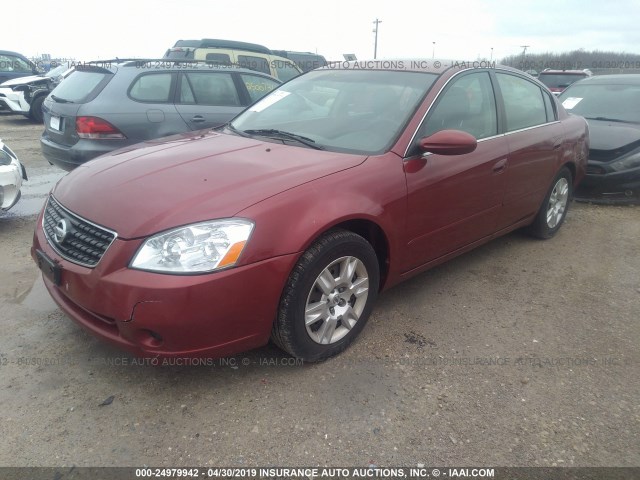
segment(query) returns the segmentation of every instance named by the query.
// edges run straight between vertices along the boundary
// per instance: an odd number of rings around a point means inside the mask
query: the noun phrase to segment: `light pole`
[[[491,50],[490,61],[492,61],[493,53],[493,47],[491,47]]]
[[[431,43],[433,44],[432,51],[432,59],[435,58],[435,46],[436,42],[434,41]]]
[[[381,22],[382,24],[382,21],[377,18],[376,19],[373,23],[375,24],[375,27],[373,31],[375,33],[374,52],[374,59],[378,58],[377,57],[377,49],[378,31],[378,27]]]

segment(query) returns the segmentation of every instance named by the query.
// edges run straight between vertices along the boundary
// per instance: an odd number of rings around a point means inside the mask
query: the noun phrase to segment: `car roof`
[[[381,59],[346,61],[329,61],[327,66],[321,68],[318,70],[330,70],[335,69],[354,70],[358,71],[367,70],[406,71],[430,73],[442,74],[449,70],[461,70],[485,68],[496,69],[517,73],[524,75],[526,73],[517,69],[485,60],[466,61],[449,59],[415,58],[399,58],[397,59]]]
[[[579,81],[580,85],[589,84],[609,84],[632,85],[640,85],[640,74],[615,74],[611,75],[601,75],[589,77]]]
[[[245,73],[256,74],[282,82],[276,78],[266,73],[242,67],[236,64],[231,64],[219,63],[212,61],[164,59],[149,58],[121,59],[117,58],[108,60],[98,60],[76,65],[76,69],[81,71],[83,68],[90,69],[101,69],[109,70],[113,73],[120,68],[126,68],[131,67],[150,72],[178,70],[177,65],[180,71],[191,70],[206,70],[231,71],[239,73]]]
[[[4,50],[0,50],[0,54],[5,54],[18,56],[23,58],[27,58],[26,56],[18,52]]]

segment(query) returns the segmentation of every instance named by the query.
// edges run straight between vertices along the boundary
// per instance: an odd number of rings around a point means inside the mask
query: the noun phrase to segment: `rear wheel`
[[[304,253],[292,271],[281,298],[278,315],[272,330],[272,338],[279,347],[294,356],[310,362],[320,361],[339,353],[351,343],[364,327],[377,297],[379,282],[379,267],[376,255],[370,244],[361,236],[345,230],[334,230],[321,237]]]
[[[30,111],[30,117],[34,122],[39,123],[43,123],[43,115],[42,108],[43,102],[45,98],[45,95],[40,95],[33,100],[31,104]]]
[[[546,239],[553,237],[560,228],[566,217],[567,212],[572,196],[572,177],[571,173],[567,167],[563,167],[554,179],[538,213],[533,222],[528,228],[528,232],[537,238]]]

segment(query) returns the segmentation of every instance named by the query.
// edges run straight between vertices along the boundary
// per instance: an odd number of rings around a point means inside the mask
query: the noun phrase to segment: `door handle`
[[[558,141],[558,142],[554,144],[553,149],[555,150],[559,149],[562,145],[562,141]]]
[[[191,121],[195,123],[201,123],[205,121],[205,118],[201,115],[197,115],[193,117],[192,117]]]
[[[507,160],[508,159],[504,158],[495,163],[492,169],[493,173],[497,174],[502,172],[506,169],[507,165]]]

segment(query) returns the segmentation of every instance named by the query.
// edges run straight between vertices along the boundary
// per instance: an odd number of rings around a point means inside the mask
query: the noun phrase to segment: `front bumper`
[[[14,160],[10,165],[0,166],[0,208],[3,210],[8,210],[16,204],[20,197],[20,189],[22,185],[23,178],[26,179],[26,174],[22,165]]]
[[[54,300],[68,316],[95,335],[137,356],[150,357],[219,358],[265,345],[268,341],[284,284],[298,256],[294,254],[273,258],[253,264],[204,275],[166,275],[134,270],[126,267],[143,240],[128,240],[116,239],[95,268],[86,268],[64,260],[50,246],[42,232],[42,213],[38,220],[31,252],[33,259],[38,248],[63,267],[59,287],[44,276],[45,286]]]
[[[631,204],[640,203],[640,168],[636,168],[623,171],[606,173],[600,174],[588,173],[577,188],[574,194],[577,201],[588,201],[596,203],[619,204]]]

